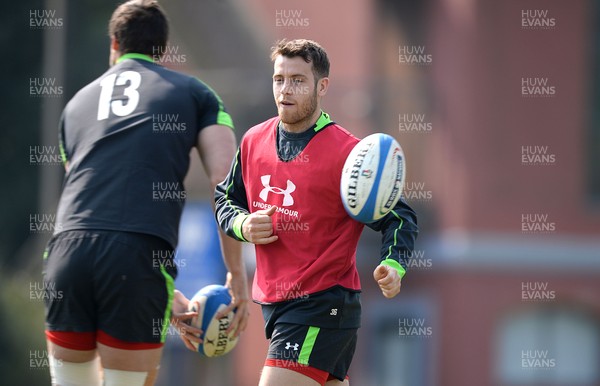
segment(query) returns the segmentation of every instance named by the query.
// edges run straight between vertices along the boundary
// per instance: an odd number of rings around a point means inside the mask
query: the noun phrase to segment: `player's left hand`
[[[379,286],[383,294],[387,298],[392,298],[396,296],[400,291],[401,287],[401,279],[396,269],[385,265],[379,265],[373,273],[373,277]]]
[[[228,271],[225,286],[229,288],[232,296],[232,300],[231,304],[217,315],[217,318],[227,315],[231,311],[236,310],[234,317],[226,333],[228,334],[232,331],[234,331],[234,336],[239,336],[247,327],[249,316],[249,301],[247,280],[245,272],[237,275],[232,275],[232,273]]]

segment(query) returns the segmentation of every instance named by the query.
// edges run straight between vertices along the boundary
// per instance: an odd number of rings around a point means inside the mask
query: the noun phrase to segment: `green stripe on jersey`
[[[144,54],[134,53],[128,53],[123,55],[116,60],[116,63],[120,63],[122,61],[128,59],[138,59],[147,61],[151,62],[155,62],[154,61],[150,56]]]
[[[241,214],[237,215],[234,221],[232,226],[234,233],[239,239],[243,241],[248,242],[243,235],[243,231],[242,227],[245,220],[249,215],[245,214]]]
[[[314,129],[315,133],[319,131],[328,125],[332,123],[329,114],[328,114],[321,110],[321,114],[316,123]]]
[[[400,223],[397,229],[394,230],[394,240],[393,244],[389,246],[388,251],[388,253],[385,258],[387,259],[391,257],[392,252],[392,248],[397,245],[398,240],[397,239],[397,235],[398,231],[402,229],[403,224],[403,220],[393,209],[389,212],[392,213],[396,218],[400,220]]]
[[[60,141],[59,142],[59,151],[62,163],[63,163],[63,166],[67,164],[68,161],[67,157],[62,140]]]
[[[218,101],[219,111],[217,115],[217,124],[226,126],[234,129],[233,121],[230,115],[225,111],[224,106],[222,100],[218,94],[207,84],[200,79],[196,78],[198,81],[210,90]]]
[[[307,333],[306,337],[302,345],[302,349],[301,350],[297,361],[299,364],[308,365],[310,356],[314,347],[316,340],[320,330],[320,327],[310,326]]]
[[[241,241],[248,242],[243,236],[242,228],[243,222],[248,215],[240,210],[234,205],[233,205],[229,196],[229,191],[233,186],[234,182],[233,177],[230,183],[225,190],[225,194],[226,204],[234,210],[238,214],[234,220],[232,227],[235,234]],[[240,148],[238,147],[236,154],[234,158],[235,162],[231,174],[233,176],[235,175],[238,164],[238,159],[240,151]]]
[[[234,127],[233,121],[231,117],[226,111],[222,110],[222,104],[220,104],[220,110],[217,116],[217,124],[229,127],[233,129]]]
[[[400,264],[400,263],[395,260],[391,259],[392,251],[393,247],[397,246],[398,241],[397,234],[402,229],[403,225],[403,219],[393,210],[389,211],[398,219],[401,221],[397,229],[394,230],[394,240],[393,244],[388,247],[388,253],[384,259],[381,264],[389,266],[395,268],[397,271],[401,279],[405,275],[406,271]]]
[[[167,333],[168,328],[170,323],[170,318],[172,309],[172,305],[174,296],[174,290],[175,290],[173,278],[168,274],[164,267],[161,264],[160,268],[161,272],[165,279],[168,296],[168,302],[165,311],[164,317],[161,334],[161,343],[164,343],[166,339]]]

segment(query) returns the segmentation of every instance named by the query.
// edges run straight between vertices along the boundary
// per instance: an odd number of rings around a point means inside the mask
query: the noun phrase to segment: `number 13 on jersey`
[[[112,74],[102,79],[100,83],[101,91],[99,99],[97,120],[103,120],[108,118],[111,110],[116,116],[125,116],[131,114],[138,105],[140,96],[137,90],[141,82],[141,76],[138,72],[132,71],[126,71],[119,74]],[[123,95],[128,98],[126,101],[118,100],[112,100],[113,92],[115,86],[123,86],[129,83],[129,85],[123,89]]]

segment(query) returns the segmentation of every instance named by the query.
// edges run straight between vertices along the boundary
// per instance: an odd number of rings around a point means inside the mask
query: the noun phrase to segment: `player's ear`
[[[109,65],[112,66],[115,64],[119,56],[120,56],[119,51],[119,44],[115,37],[111,37],[110,42],[110,44]]]
[[[112,50],[117,51],[119,51],[119,44],[115,37],[111,37],[111,41],[110,45]]]
[[[329,82],[329,78],[327,77],[322,77],[317,83],[317,94],[320,96],[324,96],[326,93],[328,89]]]

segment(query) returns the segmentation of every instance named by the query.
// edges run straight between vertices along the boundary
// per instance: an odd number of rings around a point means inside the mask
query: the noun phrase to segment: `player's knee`
[[[80,363],[67,362],[50,355],[50,359],[49,363],[51,376],[52,385],[69,386],[87,385],[94,386],[100,386],[101,384],[99,368],[99,359],[97,358],[91,361]]]

